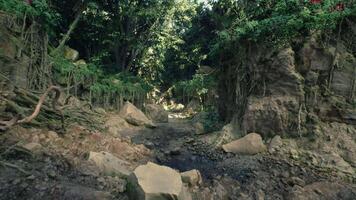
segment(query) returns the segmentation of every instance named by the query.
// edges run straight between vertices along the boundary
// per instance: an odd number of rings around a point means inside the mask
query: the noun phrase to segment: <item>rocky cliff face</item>
[[[234,60],[228,63],[223,67],[220,84],[220,111],[225,120],[233,120],[242,133],[258,132],[265,138],[275,135],[298,136],[313,135],[318,126],[319,122],[339,122],[349,124],[353,128],[356,123],[356,91],[355,87],[356,71],[356,60],[355,53],[348,49],[341,41],[325,45],[315,35],[302,41],[282,49],[274,50],[263,48],[259,45],[247,45],[239,50],[243,57],[239,56]]]
[[[0,89],[9,89],[13,86],[35,90],[43,90],[47,88],[50,83],[49,77],[51,73],[47,53],[48,38],[46,32],[40,24],[33,21],[29,22],[24,26],[24,22],[13,15],[0,12],[0,71],[2,76],[0,76]]]

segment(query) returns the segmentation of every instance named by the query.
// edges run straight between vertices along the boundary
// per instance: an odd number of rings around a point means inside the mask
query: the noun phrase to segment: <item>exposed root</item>
[[[60,111],[56,108],[56,104],[59,98],[61,92],[59,87],[54,86],[50,86],[41,97],[34,111],[30,116],[26,117],[25,118],[18,121],[17,122],[18,124],[23,123],[28,123],[32,121],[33,119],[37,117],[40,111],[42,105],[50,91],[52,91],[52,90],[56,92],[56,95],[53,101],[52,105],[54,109]]]
[[[35,109],[32,114],[22,119],[19,119],[18,115],[24,115],[24,111],[23,110],[19,105],[12,101],[5,98],[3,98],[6,102],[11,107],[17,112],[17,116],[12,118],[10,121],[0,121],[0,131],[5,131],[17,124],[29,123],[33,120],[39,115],[41,108],[43,105],[49,93],[53,90],[55,93],[55,97],[52,102],[53,111],[54,110],[60,113],[60,115],[62,123],[62,128],[64,128],[64,117],[60,109],[57,108],[56,105],[60,96],[61,92],[60,88],[56,86],[50,86],[45,92],[39,99]],[[27,99],[30,103],[34,103],[32,101],[27,98]]]

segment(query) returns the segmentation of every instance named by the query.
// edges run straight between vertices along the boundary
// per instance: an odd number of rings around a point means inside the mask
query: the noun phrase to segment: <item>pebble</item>
[[[255,195],[255,199],[258,200],[264,200],[265,198],[265,194],[262,190],[258,190],[256,194]]]
[[[31,175],[26,178],[29,180],[34,180],[36,177],[33,175]]]
[[[16,185],[20,183],[21,181],[22,180],[18,178],[14,180],[13,179],[12,184]]]
[[[292,185],[305,186],[305,181],[298,177],[292,177],[288,180],[288,184],[294,186]]]
[[[155,144],[153,142],[149,141],[148,141],[144,143],[145,146],[149,148],[154,148],[155,146]]]
[[[56,176],[56,172],[54,170],[50,170],[47,174],[50,178],[55,178]]]
[[[22,183],[21,186],[22,188],[26,188],[30,185],[26,183]]]

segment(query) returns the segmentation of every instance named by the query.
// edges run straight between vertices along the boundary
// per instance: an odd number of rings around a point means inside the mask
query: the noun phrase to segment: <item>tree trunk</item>
[[[62,50],[67,41],[69,40],[71,35],[76,27],[80,19],[85,8],[85,6],[82,6],[78,11],[73,22],[71,24],[68,31],[67,32],[63,37],[58,46],[53,52],[53,54],[55,54]]]

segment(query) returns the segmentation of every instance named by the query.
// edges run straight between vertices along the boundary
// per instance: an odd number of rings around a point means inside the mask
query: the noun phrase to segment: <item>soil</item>
[[[267,153],[251,156],[235,155],[223,152],[220,148],[215,148],[212,144],[217,135],[195,135],[194,129],[189,121],[184,122],[172,122],[168,124],[160,124],[156,129],[152,130],[146,129],[132,136],[132,141],[138,144],[144,144],[150,148],[154,153],[157,163],[171,167],[180,171],[187,171],[193,169],[198,169],[202,174],[204,181],[203,187],[210,189],[216,187],[217,183],[225,188],[226,197],[229,199],[240,199],[246,195],[255,199],[259,192],[263,192],[264,199],[289,199],[290,194],[298,187],[304,186],[316,182],[323,182],[327,181],[336,182],[343,182],[342,178],[337,178],[333,172],[329,171],[323,171],[289,159],[273,156]],[[351,195],[343,197],[345,199],[351,198],[356,192],[355,184],[343,183]]]
[[[217,136],[213,134],[201,135],[196,135],[191,122],[184,120],[175,120],[168,123],[160,123],[156,129],[129,127],[115,136],[108,134],[105,130],[101,132],[83,127],[74,125],[63,135],[57,135],[45,129],[38,129],[17,127],[0,135],[1,146],[0,151],[0,199],[8,200],[13,199],[128,199],[126,192],[126,180],[118,177],[101,175],[92,164],[87,161],[87,154],[91,151],[108,151],[120,158],[131,162],[133,168],[150,160],[159,164],[171,167],[181,172],[197,168],[203,176],[203,185],[197,188],[191,188],[191,192],[194,199],[291,199],[295,191],[300,191],[303,187],[316,182],[332,182],[342,185],[343,191],[336,191],[339,199],[352,199],[356,194],[355,184],[344,180],[332,171],[319,169],[287,158],[264,153],[253,156],[245,156],[228,154],[212,145],[213,141]],[[40,144],[39,150],[26,150],[22,144],[32,142]]]

